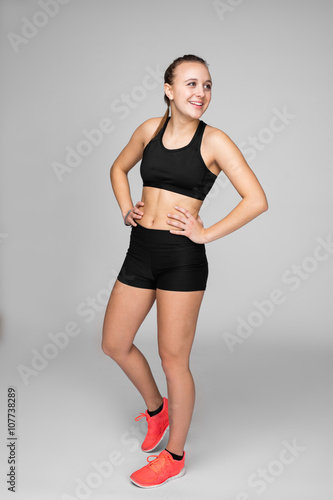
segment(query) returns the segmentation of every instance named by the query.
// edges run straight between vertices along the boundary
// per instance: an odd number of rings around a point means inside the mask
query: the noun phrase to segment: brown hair
[[[200,57],[191,54],[187,54],[174,60],[169,66],[166,70],[164,74],[164,83],[173,84],[175,74],[175,70],[177,66],[184,62],[198,62],[204,64],[208,69],[208,65],[206,61]],[[170,100],[165,93],[164,95],[164,100],[167,105],[167,109],[163,117],[152,138],[153,139],[155,138],[166,122],[169,115]]]

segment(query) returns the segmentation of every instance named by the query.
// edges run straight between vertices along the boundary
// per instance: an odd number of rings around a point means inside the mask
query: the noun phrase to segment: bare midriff
[[[138,224],[146,228],[170,230],[173,229],[178,230],[180,229],[167,223],[167,220],[176,220],[174,219],[169,219],[167,214],[178,215],[182,216],[184,215],[173,207],[177,206],[186,209],[196,218],[203,202],[200,200],[176,193],[163,189],[145,186],[143,188],[141,201],[144,202],[144,206],[140,207],[140,209],[144,214],[141,219],[134,219]]]

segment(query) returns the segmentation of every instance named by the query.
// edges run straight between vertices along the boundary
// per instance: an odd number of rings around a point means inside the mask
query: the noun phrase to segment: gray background
[[[331,63],[333,3],[329,1],[226,0],[221,2],[195,0],[143,1],[72,0],[65,2],[30,1],[1,0],[1,210],[0,233],[2,304],[0,434],[1,496],[6,498],[7,448],[7,387],[14,386],[17,392],[17,499],[121,498],[203,498],[237,500],[297,500],[332,500],[331,460],[332,378],[332,249],[325,250],[320,242],[332,239],[332,67]],[[145,493],[128,481],[130,473],[145,464],[146,455],[139,448],[146,428],[133,418],[145,409],[141,397],[118,367],[99,349],[106,302],[128,245],[129,228],[125,228],[109,182],[109,168],[137,126],[146,119],[164,114],[162,73],[174,58],[192,52],[208,60],[213,81],[213,99],[203,121],[224,130],[242,150],[267,194],[269,210],[242,229],[206,246],[210,267],[209,282],[201,310],[191,364],[196,384],[197,400],[187,444],[187,473],[182,479]],[[241,199],[221,173],[200,214],[206,227],[222,219]],[[149,359],[164,396],[167,390],[156,347],[156,312],[154,307],[139,331],[136,342]],[[101,142],[84,150],[84,130],[96,129],[104,118],[112,122],[112,132],[103,134]],[[66,152],[80,148],[83,156],[60,177],[55,174],[55,162],[66,164]],[[71,328],[68,322],[75,322],[77,335],[68,337],[66,347],[56,347],[51,337]],[[134,203],[141,198],[141,183],[138,166],[129,173]],[[114,468],[105,479],[96,473],[93,463],[109,462],[116,451]],[[285,465],[280,462],[287,442],[302,448]],[[251,476],[258,480],[260,467],[268,470],[268,479],[255,487],[247,482]],[[254,325],[245,334],[236,330],[241,319]],[[35,354],[45,355],[33,372]],[[80,480],[92,487],[76,491]],[[258,303],[266,304],[267,314],[260,313]],[[284,119],[275,120],[277,113],[286,114]],[[29,30],[28,21],[40,26]],[[280,303],[266,302],[280,296]],[[40,6],[48,3],[49,14]]]

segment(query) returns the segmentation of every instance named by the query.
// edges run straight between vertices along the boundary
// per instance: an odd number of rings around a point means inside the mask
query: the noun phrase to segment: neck
[[[194,133],[198,126],[200,121],[199,119],[191,118],[179,114],[175,114],[171,112],[171,116],[169,118],[168,127],[168,131],[171,136],[186,136]]]

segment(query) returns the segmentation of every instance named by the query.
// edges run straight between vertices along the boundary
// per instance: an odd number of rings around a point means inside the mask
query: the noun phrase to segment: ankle
[[[153,410],[149,410],[148,408],[148,413],[151,417],[156,415],[162,411],[164,406],[164,400],[162,400],[162,403],[158,406],[159,407]]]
[[[176,454],[170,451],[168,450],[170,449],[165,448],[165,452],[166,451],[171,455],[173,459],[179,461],[183,459],[184,455],[184,451],[180,454],[178,453]]]

